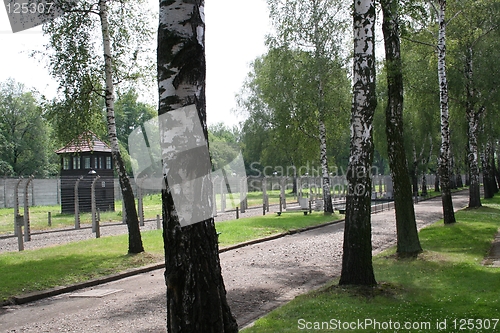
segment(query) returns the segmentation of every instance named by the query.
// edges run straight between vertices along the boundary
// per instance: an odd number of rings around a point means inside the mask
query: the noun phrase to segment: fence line
[[[239,194],[237,198],[234,198],[235,203],[238,207],[241,201],[239,195],[245,193],[258,191],[283,190],[289,192],[296,188],[295,198],[300,195],[306,197],[313,193],[316,197],[322,193],[322,178],[305,176],[299,177],[281,177],[277,176],[264,178],[248,177],[246,183],[240,179],[228,179],[229,184],[232,192]],[[34,179],[29,185],[29,192],[30,206],[61,205],[61,179],[59,177],[48,179]],[[0,178],[0,208],[13,208],[15,187],[20,178]],[[393,190],[391,177],[386,175],[373,175],[372,194],[375,198],[392,198],[392,194]],[[345,176],[332,176],[330,179],[330,188],[333,200],[345,197],[347,188],[347,181]],[[221,179],[214,179],[214,195],[222,196],[225,190],[225,186]],[[115,200],[122,200],[118,179],[114,179],[114,194]],[[436,175],[426,175],[427,188],[433,188]],[[130,179],[135,196],[137,194],[137,187],[133,178]],[[143,195],[158,193],[160,191],[143,190]],[[24,197],[24,191],[19,191],[19,201],[23,203]],[[419,177],[418,188],[422,192],[422,177]],[[21,180],[20,186],[24,186],[29,178]],[[221,207],[220,199],[216,207],[219,211]],[[462,180],[464,184],[466,179],[463,175]]]

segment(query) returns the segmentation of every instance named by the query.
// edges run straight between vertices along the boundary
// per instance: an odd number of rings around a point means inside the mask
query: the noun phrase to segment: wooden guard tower
[[[95,182],[95,189],[96,207],[102,211],[114,211],[114,180],[113,163],[110,146],[101,141],[93,132],[86,132],[81,135],[56,152],[61,158],[61,213],[75,213],[75,190],[78,191],[79,210],[82,212],[91,212],[91,184],[97,176],[101,177]]]

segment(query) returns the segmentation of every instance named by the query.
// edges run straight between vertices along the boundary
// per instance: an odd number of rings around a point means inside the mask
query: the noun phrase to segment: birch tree
[[[113,20],[109,16],[110,0],[99,0],[98,2],[86,1],[79,1],[76,5],[70,4],[63,5],[64,14],[57,20],[49,21],[44,27],[44,33],[49,35],[50,39],[48,48],[52,50],[49,54],[49,65],[52,75],[60,80],[60,88],[64,94],[64,99],[57,109],[59,113],[69,111],[77,119],[83,119],[82,123],[68,123],[64,116],[57,116],[69,129],[66,134],[74,135],[84,130],[81,126],[100,118],[99,104],[104,98],[106,109],[106,126],[112,154],[118,176],[126,213],[126,218],[129,236],[128,253],[139,253],[144,251],[140,231],[134,196],[118,144],[114,111],[114,84],[118,82],[137,79],[144,68],[138,62],[139,53],[144,51],[138,41],[149,40],[146,19],[139,15],[144,11],[133,6],[141,5],[141,2],[121,2],[115,7]],[[97,51],[99,39],[102,43],[102,52]]]
[[[332,106],[326,103],[325,92],[327,81],[328,69],[327,65],[331,58],[338,62],[342,62],[342,45],[345,29],[344,19],[345,9],[342,2],[331,0],[313,0],[309,1],[291,0],[268,0],[272,22],[277,31],[277,36],[273,39],[273,43],[278,45],[302,50],[310,53],[314,60],[313,72],[315,84],[315,102],[314,109],[308,111],[307,117],[313,116],[316,121],[317,130],[308,133],[319,133],[315,136],[319,142],[320,152],[320,161],[322,172],[322,180],[324,209],[324,213],[334,213],[331,198],[327,151],[327,132],[325,124],[326,118],[334,116],[336,110],[331,110]]]
[[[320,143],[317,118],[315,113],[318,103],[317,79],[316,72],[317,61],[309,52],[283,47],[275,48],[271,47],[267,53],[255,60],[238,100],[241,111],[249,115],[248,125],[259,126],[258,131],[265,130],[268,136],[256,149],[253,159],[247,160],[252,162],[259,161],[263,165],[283,166],[281,170],[287,170],[286,176],[294,176],[292,169],[286,166],[295,166],[303,177],[305,170],[301,167],[312,162],[314,166],[318,165],[320,152]],[[350,85],[346,67],[331,59],[323,59],[323,94],[322,98],[323,108],[327,110],[336,109],[335,116],[325,117],[325,140],[336,143],[337,147],[341,146],[343,131],[348,124]],[[248,133],[244,141],[265,139],[261,134],[257,139],[254,133]],[[334,148],[330,144],[328,152],[331,159]],[[245,145],[244,154],[250,150],[252,145]],[[317,177],[321,176],[323,168],[319,165]],[[279,172],[280,176],[285,175]],[[249,130],[249,126],[244,127]]]
[[[464,78],[465,96],[464,100],[467,123],[468,153],[468,163],[470,180],[469,193],[469,208],[481,207],[480,192],[479,165],[479,150],[478,141],[481,123],[487,106],[496,92],[496,84],[492,83],[489,77],[495,77],[494,73],[497,72],[497,66],[481,64],[482,58],[490,57],[485,55],[485,44],[491,45],[496,36],[492,36],[494,31],[498,29],[499,23],[498,18],[498,10],[494,1],[473,1],[462,4],[460,8],[461,15],[455,20],[452,32],[454,39],[458,41],[459,55],[464,64],[463,74]],[[479,60],[479,66],[475,65]],[[459,93],[464,94],[463,89]],[[487,68],[486,72],[481,69]]]
[[[403,126],[403,78],[401,58],[398,0],[382,0],[383,21],[382,28],[384,36],[386,59],[388,94],[388,101],[386,109],[386,130],[389,162],[391,169],[394,191],[397,233],[397,253],[401,256],[410,256],[422,252],[417,230],[410,182],[404,143]]]
[[[456,222],[451,194],[450,179],[450,139],[449,116],[449,104],[448,85],[446,67],[446,33],[447,21],[445,16],[446,10],[446,0],[437,0],[438,8],[436,8],[438,15],[438,24],[439,28],[437,48],[438,58],[438,75],[440,94],[441,137],[441,144],[439,162],[439,175],[441,186],[441,193],[443,209],[444,224],[451,224]]]
[[[140,231],[138,218],[133,191],[126,170],[125,164],[121,154],[118,141],[114,108],[114,100],[113,63],[113,56],[111,52],[111,43],[110,30],[108,18],[108,6],[106,0],[99,0],[99,16],[101,24],[103,47],[104,62],[105,82],[105,97],[108,137],[110,141],[112,157],[115,163],[115,168],[117,172],[125,208],[129,239],[129,253],[139,253],[144,251]]]
[[[196,214],[198,209],[212,212],[212,185],[209,177],[211,168],[208,153],[208,138],[206,118],[205,80],[206,74],[205,51],[205,21],[203,0],[178,0],[174,1],[160,1],[157,56],[158,74],[160,134],[165,187],[162,192],[163,208],[163,232],[165,251],[165,279],[167,287],[167,329],[168,333],[185,332],[237,332],[238,328],[227,302],[224,284],[221,273],[216,231],[213,218],[207,218],[198,222],[181,225],[184,216]],[[194,189],[189,180],[193,172],[198,174],[202,186]],[[185,152],[183,150],[187,142],[194,142],[197,147]],[[191,130],[194,123],[201,124],[201,134]],[[178,179],[177,183],[172,182],[173,178]]]
[[[372,258],[371,227],[371,169],[374,151],[372,134],[373,130],[372,125],[374,113],[377,103],[376,93],[375,52],[375,23],[376,13],[374,0],[355,0],[353,8],[354,47],[353,78],[353,99],[351,117],[351,152],[347,174],[348,186],[341,275],[339,285],[376,285],[373,269]]]

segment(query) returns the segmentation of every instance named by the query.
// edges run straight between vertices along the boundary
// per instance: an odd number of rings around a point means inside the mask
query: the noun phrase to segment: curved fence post
[[[75,229],[80,229],[80,221],[79,202],[79,185],[80,181],[84,178],[83,177],[82,175],[80,178],[76,180],[74,190],[74,198],[75,223]]]
[[[24,200],[24,241],[31,241],[30,225],[29,214],[29,200],[28,202],[29,196],[29,186],[35,175],[31,175],[26,183],[25,187]]]
[[[95,188],[95,184],[98,179],[100,179],[100,177],[98,174],[95,179],[92,181],[91,188],[91,205],[92,225],[92,232],[96,232],[97,228],[96,215],[97,215],[96,211],[96,207]]]
[[[20,215],[19,212],[19,204],[18,189],[21,182],[23,178],[21,177],[20,177],[17,182],[14,188],[14,235],[18,236],[18,223]]]

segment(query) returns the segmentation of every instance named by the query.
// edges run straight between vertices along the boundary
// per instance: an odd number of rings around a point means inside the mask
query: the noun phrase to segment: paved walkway
[[[339,223],[306,232],[300,233],[226,252],[220,254],[224,279],[231,308],[242,328],[276,307],[285,303],[298,295],[320,286],[332,279],[338,278],[341,266],[343,223]],[[64,294],[23,305],[0,307],[0,332],[165,332],[165,288],[163,270],[156,270],[69,294]],[[386,211],[372,215],[374,254],[395,244],[395,222],[394,211]],[[419,203],[415,206],[418,224],[421,228],[443,217],[440,198]],[[454,205],[456,209],[466,207],[468,200],[468,192],[462,192],[454,195]]]

